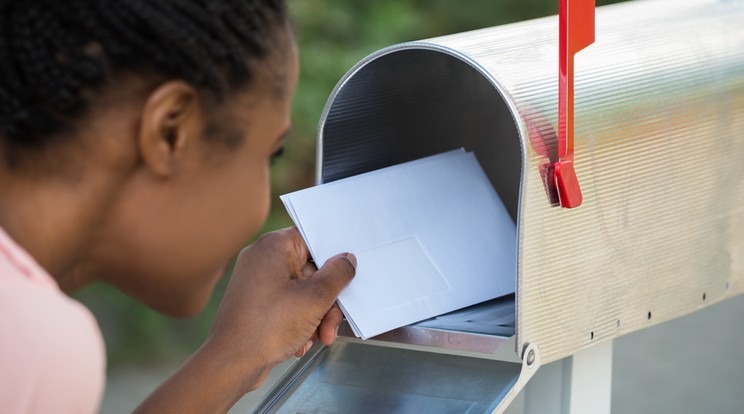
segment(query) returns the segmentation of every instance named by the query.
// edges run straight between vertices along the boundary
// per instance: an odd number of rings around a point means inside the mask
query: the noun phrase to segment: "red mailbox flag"
[[[594,42],[595,38],[595,0],[560,0],[559,23],[559,108],[558,155],[559,159],[554,166],[556,185],[561,206],[565,208],[571,208],[578,207],[582,202],[582,194],[573,164],[574,154],[574,55]]]

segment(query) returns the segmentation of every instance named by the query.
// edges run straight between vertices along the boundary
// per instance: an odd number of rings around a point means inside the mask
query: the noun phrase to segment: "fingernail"
[[[312,340],[309,340],[305,345],[304,349],[303,347],[304,353],[306,353],[311,349],[314,344]]]
[[[354,254],[352,253],[347,253],[346,258],[351,262],[355,269],[356,269],[357,265],[357,260]]]

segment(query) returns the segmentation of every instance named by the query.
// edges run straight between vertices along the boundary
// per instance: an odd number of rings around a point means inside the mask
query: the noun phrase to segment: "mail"
[[[516,232],[514,223],[473,154],[460,149],[283,195],[281,199],[305,241],[316,263],[320,266],[333,256],[342,252],[354,252],[358,261],[356,277],[340,295],[338,302],[356,335],[365,339],[402,326],[514,292],[515,288]]]

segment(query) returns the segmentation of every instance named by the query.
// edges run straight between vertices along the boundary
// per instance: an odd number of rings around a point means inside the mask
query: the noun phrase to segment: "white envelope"
[[[514,292],[515,288],[516,233],[515,225],[473,154],[461,149],[356,176],[281,196],[286,208],[302,235],[319,267],[332,256],[342,252],[353,252],[358,260],[357,274],[352,283],[339,295],[339,303],[356,334],[365,339],[402,326]]]

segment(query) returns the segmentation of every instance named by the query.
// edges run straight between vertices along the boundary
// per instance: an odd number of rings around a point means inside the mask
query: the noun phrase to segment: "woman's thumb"
[[[346,287],[355,275],[357,262],[356,257],[350,253],[343,253],[332,257],[306,282],[313,285],[313,291],[322,298],[332,303],[337,297],[341,290]]]

